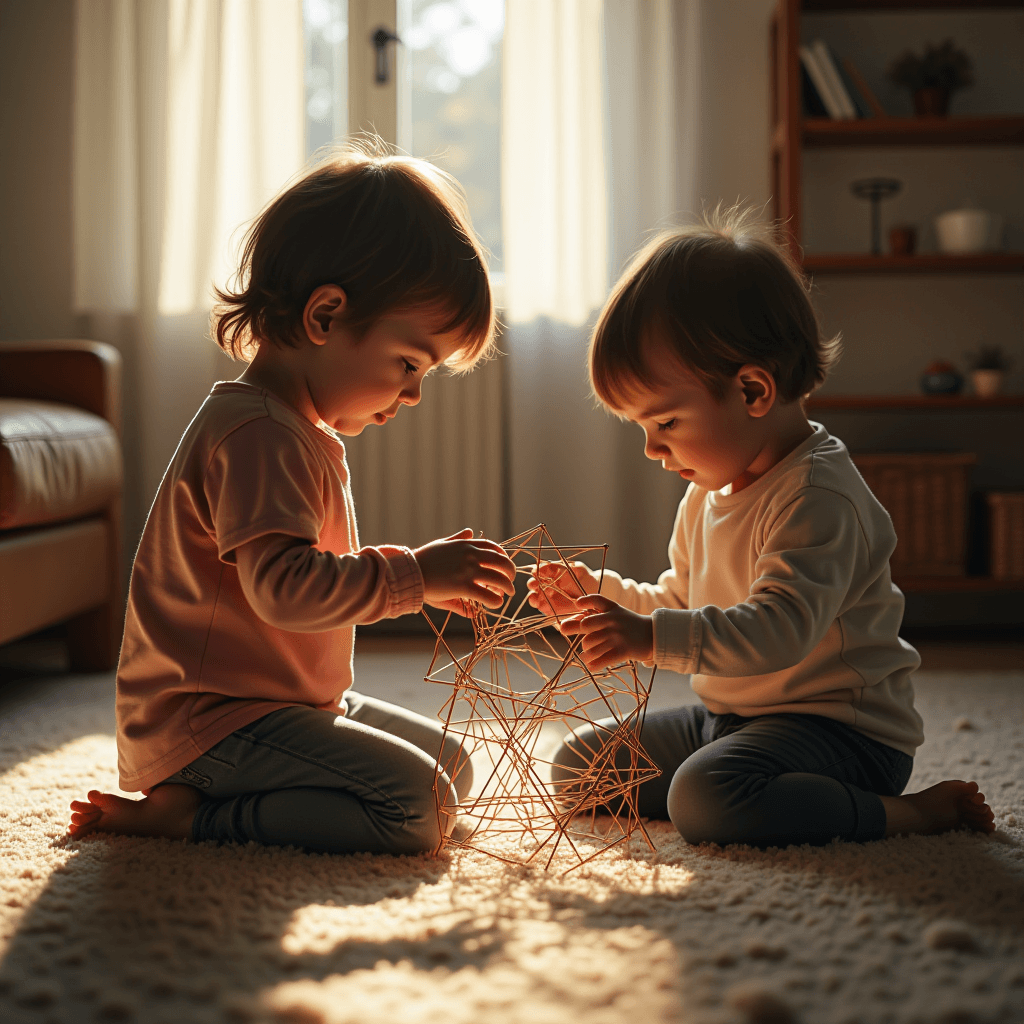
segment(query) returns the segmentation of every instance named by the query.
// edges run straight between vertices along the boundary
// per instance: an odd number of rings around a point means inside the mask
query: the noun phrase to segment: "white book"
[[[838,101],[842,112],[842,116],[846,119],[856,119],[858,115],[852,100],[847,91],[834,60],[830,48],[821,38],[812,41],[811,48],[814,56],[826,77],[835,97]]]
[[[815,56],[809,47],[802,45],[799,49],[800,57],[831,118],[839,120],[844,118],[842,108],[838,100],[833,94],[828,82],[819,66]]]

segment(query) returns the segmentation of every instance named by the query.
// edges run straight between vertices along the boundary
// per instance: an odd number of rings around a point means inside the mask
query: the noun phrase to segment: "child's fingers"
[[[617,603],[606,597],[596,594],[590,594],[579,597],[575,603],[581,608],[588,609],[594,612],[609,612],[619,607]]]
[[[481,568],[474,574],[473,585],[481,586],[492,592],[501,592],[511,597],[516,592],[513,584],[501,571]]]

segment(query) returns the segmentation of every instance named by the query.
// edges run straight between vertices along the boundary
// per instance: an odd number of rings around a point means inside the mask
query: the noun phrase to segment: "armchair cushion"
[[[98,511],[109,505],[120,491],[122,480],[122,458],[117,434],[109,422],[97,415],[69,405],[23,398],[0,398],[0,531],[79,518]]]

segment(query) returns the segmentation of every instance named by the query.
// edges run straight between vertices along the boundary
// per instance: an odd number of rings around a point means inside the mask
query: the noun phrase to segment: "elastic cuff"
[[[412,550],[404,546],[382,545],[377,549],[386,557],[387,567],[387,579],[391,593],[392,601],[389,617],[395,617],[420,611],[423,605],[424,591],[424,583],[421,571]]]
[[[659,667],[684,674],[692,674],[697,671],[702,641],[702,620],[699,610],[659,608],[652,613],[654,640],[654,662]]]
[[[886,830],[887,818],[884,806],[879,796],[848,784],[844,786],[850,795],[854,806],[855,816],[855,823],[850,835],[846,837],[849,841],[860,842],[867,842],[884,839]]]

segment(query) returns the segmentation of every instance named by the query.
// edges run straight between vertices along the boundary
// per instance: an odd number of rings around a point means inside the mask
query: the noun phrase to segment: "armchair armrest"
[[[121,358],[117,349],[106,343],[88,340],[53,340],[0,342],[0,397],[21,398],[55,401],[82,408],[106,419],[121,434]]]

